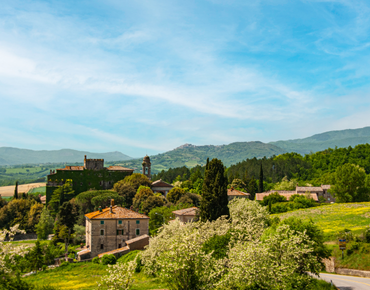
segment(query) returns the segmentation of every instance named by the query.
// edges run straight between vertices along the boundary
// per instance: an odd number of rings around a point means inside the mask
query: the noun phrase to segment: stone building
[[[243,192],[235,189],[233,188],[229,188],[227,192],[228,198],[229,201],[235,198],[246,198],[250,199],[251,197],[250,193]]]
[[[179,218],[180,221],[184,223],[193,221],[197,215],[198,209],[197,207],[192,207],[190,208],[178,210],[171,212],[175,214],[175,218]]]
[[[123,179],[127,176],[132,174],[135,170],[119,166],[114,166],[104,167],[104,159],[87,159],[85,154],[84,166],[66,166],[65,168],[57,169],[55,171],[51,171],[47,177],[46,192],[46,202],[48,203],[54,190],[63,185],[68,180],[72,180],[73,189],[76,195],[87,190],[92,189],[98,190],[111,189],[116,182]]]
[[[261,193],[256,193],[256,200],[258,200],[262,201],[264,196],[267,196],[275,192],[283,196],[288,200],[289,200],[291,196],[296,194],[303,195],[308,195],[308,197],[314,199],[312,200],[319,201],[321,196],[322,197],[321,199],[325,201],[327,203],[335,202],[335,198],[327,191],[329,190],[331,186],[329,185],[321,185],[321,187],[299,187],[297,186],[295,191],[286,191],[272,190],[267,192]]]
[[[128,246],[126,242],[132,243],[132,240],[141,236],[146,236],[142,238],[146,238],[149,233],[149,217],[131,210],[114,205],[113,199],[110,207],[86,214],[85,216],[86,220],[86,248],[84,251],[84,256],[92,258],[100,254],[104,253]]]
[[[170,184],[165,182],[160,179],[161,180],[154,181],[151,186],[152,191],[155,193],[160,193],[166,197],[168,193],[174,186]]]

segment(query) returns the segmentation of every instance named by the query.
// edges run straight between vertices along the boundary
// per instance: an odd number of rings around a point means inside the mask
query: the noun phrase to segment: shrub
[[[69,264],[69,262],[67,261],[65,261],[61,263],[60,267],[67,267]]]
[[[110,264],[111,265],[116,264],[117,259],[116,258],[113,254],[109,254],[111,255],[104,255],[101,260],[101,264],[106,265]]]
[[[364,238],[365,236],[365,241],[368,243],[370,243],[370,228],[367,228],[365,231]]]
[[[94,257],[92,260],[93,263],[98,264],[100,263],[100,261],[99,257]]]

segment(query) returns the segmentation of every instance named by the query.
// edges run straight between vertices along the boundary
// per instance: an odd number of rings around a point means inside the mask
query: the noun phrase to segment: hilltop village
[[[132,276],[121,273],[139,273],[158,288],[169,285],[180,278],[175,275],[172,266],[183,271],[181,275],[190,275],[194,280],[207,273],[214,273],[209,285],[232,285],[238,289],[231,278],[247,271],[252,263],[254,271],[261,267],[273,268],[273,274],[264,271],[264,278],[257,280],[258,285],[273,285],[272,277],[280,274],[280,268],[273,263],[277,259],[282,267],[290,267],[293,274],[315,288],[318,282],[305,274],[308,271],[319,273],[320,269],[339,273],[346,260],[340,258],[339,248],[331,250],[323,243],[335,241],[338,236],[355,241],[361,247],[356,250],[354,245],[352,252],[365,249],[370,241],[370,230],[353,218],[343,220],[347,227],[327,227],[328,219],[338,220],[336,212],[345,203],[359,211],[370,210],[369,197],[370,187],[367,163],[363,163],[362,152],[370,150],[370,145],[360,145],[352,149],[340,149],[330,150],[305,157],[292,153],[260,159],[248,159],[227,168],[219,159],[207,160],[205,166],[173,168],[153,173],[153,163],[148,155],[142,159],[140,172],[118,165],[104,167],[104,159],[89,159],[86,155],[82,166],[67,165],[63,168],[51,170],[47,177],[46,194],[42,196],[18,193],[15,185],[14,197],[8,201],[1,198],[0,221],[4,229],[4,238],[18,240],[37,239],[32,248],[22,250],[22,255],[13,255],[18,260],[16,270],[28,275],[31,271],[42,271],[23,279],[29,281],[43,273],[53,276],[54,272],[47,267],[57,267],[68,273],[70,265],[92,267],[99,264],[105,272],[106,265],[115,265],[119,276],[111,272],[92,279],[95,283],[112,283],[112,277],[120,277],[132,282]],[[226,271],[206,266],[219,263],[220,259],[225,259],[233,266]],[[287,273],[279,279],[287,290],[294,282]],[[195,265],[186,258],[194,255],[198,265],[205,267],[195,274],[190,269]],[[12,260],[4,260],[0,261],[12,273]],[[12,243],[0,242],[1,247],[10,251]],[[279,252],[275,241],[289,245]],[[335,156],[339,153],[346,157],[338,164]],[[243,274],[238,281],[254,281]],[[149,276],[155,273],[160,278],[160,283]],[[17,283],[11,274],[7,283]],[[317,247],[306,248],[313,240]],[[291,263],[297,257],[305,262]],[[266,251],[266,255],[260,256],[255,254]],[[358,264],[357,269],[364,269],[363,264]],[[275,258],[263,260],[270,254]],[[357,183],[352,189],[346,185]],[[190,263],[182,269],[182,263]],[[348,249],[348,260],[352,258]]]

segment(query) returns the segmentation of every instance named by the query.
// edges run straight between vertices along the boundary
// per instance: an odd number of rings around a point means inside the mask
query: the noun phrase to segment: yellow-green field
[[[306,220],[312,219],[324,232],[327,238],[336,238],[337,234],[345,229],[349,229],[355,234],[361,234],[366,228],[370,226],[370,202],[364,202],[362,203],[340,203],[324,205],[318,207],[298,210],[274,215],[279,217],[282,219],[293,216]]]
[[[30,282],[38,286],[47,285],[53,286],[63,290],[82,289],[80,290],[98,289],[97,284],[101,279],[102,276],[107,274],[107,266],[96,264],[89,262],[83,262],[81,263],[71,264],[51,270],[43,271],[25,278],[27,282]],[[167,287],[155,278],[148,277],[141,273],[136,273],[134,276],[134,284],[132,288],[133,290],[156,289],[164,289]]]

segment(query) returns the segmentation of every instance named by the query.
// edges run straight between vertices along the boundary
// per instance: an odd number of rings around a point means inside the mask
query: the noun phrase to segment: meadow
[[[327,241],[337,240],[339,233],[346,229],[351,230],[354,235],[359,235],[363,233],[365,229],[369,227],[370,223],[370,202],[364,202],[360,203],[339,203],[324,205],[317,207],[305,209],[301,209],[294,211],[272,215],[284,219],[293,216],[304,220],[308,220],[312,219],[323,231]]]
[[[102,276],[107,274],[107,266],[90,262],[82,262],[80,263],[71,263],[54,269],[43,271],[25,278],[27,282],[30,282],[38,286],[47,286],[45,285],[53,286],[61,290],[65,290],[80,289],[84,290],[93,289],[97,289],[97,284],[101,279]],[[156,278],[148,277],[142,273],[135,273],[133,279],[134,279],[134,283],[132,290],[162,289],[167,287]]]

